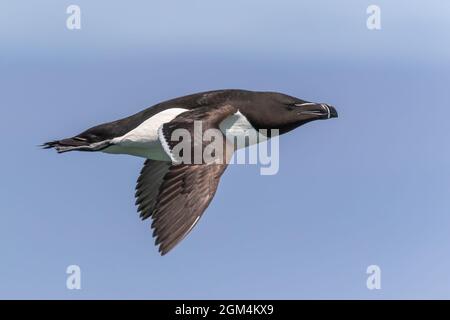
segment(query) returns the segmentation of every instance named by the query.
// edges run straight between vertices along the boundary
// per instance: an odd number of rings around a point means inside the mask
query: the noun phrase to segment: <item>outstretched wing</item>
[[[167,253],[189,233],[196,224],[211,201],[214,196],[217,189],[220,178],[226,168],[226,164],[184,165],[173,165],[164,179],[152,217],[153,218],[152,227],[154,229],[153,236],[157,238],[155,244],[160,246],[159,249],[162,255]]]
[[[151,216],[155,206],[161,185],[163,182],[164,177],[169,171],[172,164],[169,162],[147,159],[144,164],[137,182],[135,195],[136,199],[136,203],[140,217],[144,220]]]
[[[169,162],[146,160],[137,184],[136,201],[142,219],[152,217],[153,236],[157,238],[154,244],[159,245],[159,250],[162,255],[166,254],[188,234],[197,223],[214,196],[221,176],[225,170],[230,156],[230,152],[217,153],[215,159],[220,161],[203,162],[195,164],[185,163],[173,164]],[[184,129],[191,133],[193,138],[192,143],[198,142],[198,137],[194,137],[194,121],[201,121],[202,133],[211,128],[218,129],[221,121],[235,112],[235,107],[225,106],[213,110],[200,108],[182,113],[170,122],[163,125],[160,129],[160,138],[170,153],[175,145],[170,139],[174,130],[179,129]],[[223,150],[231,150],[226,147],[227,141],[223,135],[222,140],[225,145]]]

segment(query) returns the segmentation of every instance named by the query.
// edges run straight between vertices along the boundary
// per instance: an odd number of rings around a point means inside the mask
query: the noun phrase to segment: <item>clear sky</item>
[[[450,156],[449,145],[450,89],[450,4],[445,1],[375,1],[353,0],[277,1],[269,0],[223,1],[196,0],[146,1],[41,1],[37,4],[21,0],[0,2],[0,132],[2,148],[0,162],[0,298],[154,298],[278,298],[450,298]],[[96,124],[127,116],[155,103],[184,94],[220,88],[236,88],[279,91],[313,101],[321,101],[336,105],[340,118],[327,121],[313,122],[280,138],[280,171],[274,176],[260,176],[258,165],[232,165],[224,174],[216,196],[192,234],[166,256],[161,257],[154,246],[148,221],[139,221],[134,204],[134,187],[143,159],[94,153],[71,153],[60,155],[36,147],[44,141],[70,136]],[[66,8],[72,3],[81,7],[81,30],[66,29]],[[66,267],[75,264],[81,267],[81,290],[66,289]],[[381,290],[366,289],[366,267],[377,264],[381,269]],[[381,8],[381,30],[368,30],[366,8],[373,3]]]

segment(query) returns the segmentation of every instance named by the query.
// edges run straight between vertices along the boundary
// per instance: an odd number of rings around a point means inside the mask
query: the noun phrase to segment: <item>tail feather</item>
[[[54,148],[58,153],[62,153],[75,150],[82,151],[99,151],[109,146],[110,144],[110,140],[108,140],[97,142],[91,142],[84,138],[75,136],[77,137],[68,138],[61,140],[57,140],[43,143],[41,146],[44,149],[49,149]]]

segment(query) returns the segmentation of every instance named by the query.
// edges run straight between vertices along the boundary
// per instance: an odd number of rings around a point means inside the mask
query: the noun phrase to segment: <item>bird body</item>
[[[234,137],[256,136],[257,140],[250,140],[242,147],[269,139],[271,135],[268,130],[277,129],[281,135],[311,121],[337,117],[337,111],[328,104],[310,102],[276,92],[259,92],[243,90],[218,90],[194,94],[166,101],[158,104],[126,118],[96,126],[70,138],[45,143],[43,148],[54,148],[60,153],[71,151],[99,151],[112,154],[126,154],[146,158],[136,186],[136,203],[142,219],[152,217],[152,227],[160,253],[165,254],[183,239],[194,227],[214,196],[221,176],[227,166],[230,155],[228,151]],[[211,131],[215,132],[214,143],[219,141],[227,152],[213,152],[210,160],[185,161],[196,157],[195,151],[199,145],[205,151],[209,146],[203,137],[211,135]],[[173,138],[178,132],[188,133],[190,137],[188,148],[184,148],[182,158],[174,152],[179,146]],[[236,150],[236,146],[232,145],[232,151]]]
[[[127,154],[137,156],[149,159],[164,161],[169,161],[171,160],[164,150],[158,136],[158,130],[163,124],[171,121],[178,115],[189,110],[182,108],[168,108],[152,116],[141,123],[135,128],[121,136],[115,137],[111,140],[111,145],[102,150],[104,153]]]

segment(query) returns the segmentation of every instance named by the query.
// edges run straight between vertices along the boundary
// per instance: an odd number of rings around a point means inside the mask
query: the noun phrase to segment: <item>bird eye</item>
[[[294,105],[288,104],[290,105],[286,105],[285,108],[289,111],[295,110],[294,109]]]

